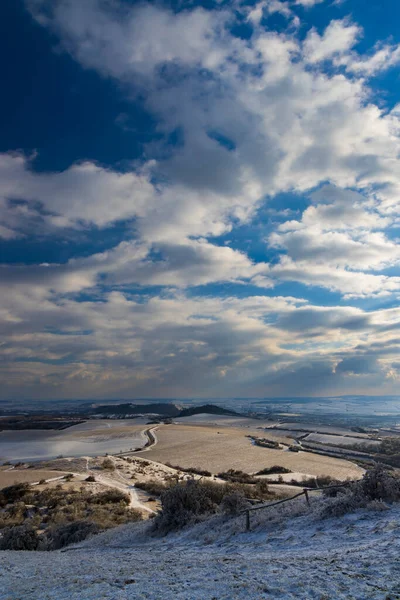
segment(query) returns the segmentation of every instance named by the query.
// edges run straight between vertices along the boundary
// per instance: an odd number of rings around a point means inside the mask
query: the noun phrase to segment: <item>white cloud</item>
[[[359,27],[345,20],[332,20],[321,37],[314,28],[308,34],[304,42],[303,47],[304,55],[307,62],[313,64],[345,54],[354,46],[361,34],[361,31]]]
[[[400,277],[368,273],[361,271],[349,270],[341,266],[332,266],[328,263],[316,263],[311,259],[307,261],[301,260],[294,261],[289,257],[284,256],[277,265],[267,270],[266,274],[271,278],[279,281],[296,281],[307,285],[321,287],[342,294],[345,299],[361,297],[382,297],[400,293]]]
[[[354,356],[375,355],[374,368],[394,362],[399,344],[395,334],[399,316],[391,310],[368,313],[352,307],[317,307],[295,298],[269,297],[226,298],[192,297],[180,294],[142,298],[128,297],[118,292],[113,292],[100,301],[47,300],[43,304],[21,294],[9,296],[9,321],[3,321],[1,327],[3,343],[0,348],[1,364],[0,371],[1,395],[5,397],[18,390],[42,397],[109,397],[130,397],[144,393],[148,396],[164,395],[211,395],[246,390],[248,394],[261,394],[263,389],[289,390],[291,385],[283,382],[296,378],[297,389],[312,393],[316,380],[323,380],[331,391],[347,385],[343,361]],[[385,367],[378,382],[386,381],[386,390],[391,384]],[[371,335],[382,347],[370,345]],[[343,366],[335,372],[335,368],[340,362]],[[2,295],[2,303],[6,302],[7,296]],[[336,350],[332,356],[332,342]]]
[[[377,73],[385,71],[397,65],[400,61],[400,45],[395,46],[387,45],[383,45],[376,48],[373,54],[365,57],[361,57],[355,53],[351,53],[338,59],[337,64],[346,66],[347,71],[362,76],[372,76]]]
[[[301,5],[305,7],[311,7],[317,4],[319,4],[325,1],[326,0],[296,0],[296,4]]]
[[[6,364],[0,368],[1,394],[18,389],[48,396],[138,395],[257,394],[294,392],[314,393],[317,380],[325,391],[348,390],[348,377],[366,378],[373,368],[377,390],[392,389],[387,373],[395,373],[397,313],[383,310],[368,313],[351,306],[317,307],[300,299],[273,297],[215,298],[183,293],[184,288],[221,282],[259,285],[263,293],[273,294],[272,286],[290,280],[342,294],[342,302],[357,298],[399,297],[400,277],[382,271],[399,263],[398,243],[391,228],[398,225],[400,123],[398,106],[388,113],[375,102],[365,77],[398,62],[398,47],[383,44],[364,55],[353,50],[363,31],[348,20],[332,21],[322,34],[310,29],[302,43],[295,16],[296,4],[311,7],[319,0],[264,1],[246,15],[254,27],[251,39],[240,39],[231,32],[236,15],[230,6],[213,11],[189,8],[177,13],[156,4],[66,0],[30,0],[31,9],[37,21],[57,35],[63,48],[80,64],[120,83],[128,98],[139,94],[155,119],[158,140],[146,145],[145,159],[122,173],[87,160],[58,173],[35,172],[30,158],[10,153],[0,154],[0,236],[11,239],[28,233],[105,228],[121,220],[132,220],[132,238],[104,252],[58,264],[2,266],[0,307],[3,337],[0,352]],[[309,194],[311,203],[294,218],[278,208],[279,222],[267,241],[279,256],[272,264],[256,263],[244,252],[211,239],[250,222],[259,208],[279,193]],[[277,33],[260,26],[263,14],[276,12],[287,16],[288,30]],[[138,285],[154,291],[139,298],[128,293]],[[165,143],[170,134],[178,131],[182,142],[174,146]],[[78,301],[76,293],[91,290],[92,301]],[[372,361],[351,358],[367,352],[375,352]],[[155,296],[154,285],[169,290]],[[369,336],[382,346],[372,349]]]

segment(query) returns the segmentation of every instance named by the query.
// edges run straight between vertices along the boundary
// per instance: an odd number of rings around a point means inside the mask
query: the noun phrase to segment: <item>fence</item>
[[[304,495],[306,499],[307,504],[310,505],[309,492],[320,492],[329,489],[337,489],[344,488],[350,485],[352,482],[348,483],[341,484],[339,485],[329,486],[322,488],[303,488],[302,491],[295,495],[288,498],[285,498],[276,502],[254,506],[243,511],[242,510],[242,514],[246,514],[246,531],[250,531],[250,513],[257,510],[267,509],[277,505],[285,503],[291,501]]]

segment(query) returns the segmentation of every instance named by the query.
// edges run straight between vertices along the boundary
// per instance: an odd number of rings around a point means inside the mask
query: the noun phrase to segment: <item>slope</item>
[[[396,506],[388,510],[358,511],[338,519],[320,519],[317,500],[310,512],[300,501],[285,515],[283,509],[260,517],[253,532],[243,533],[243,518],[227,519],[219,516],[180,533],[163,538],[152,538],[146,532],[147,524],[136,524],[109,531],[64,552],[40,553],[0,552],[0,599],[5,600],[100,600],[129,600],[145,598],[151,600],[247,600],[251,599],[288,600],[390,600],[400,599],[400,507]]]

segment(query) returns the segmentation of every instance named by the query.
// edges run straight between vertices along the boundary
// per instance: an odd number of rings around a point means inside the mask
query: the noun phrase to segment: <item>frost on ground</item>
[[[368,599],[391,600],[400,599],[400,509],[398,505],[387,510],[375,511],[360,510],[340,518],[323,520],[318,517],[318,502],[316,499],[310,511],[302,501],[292,503],[293,507],[258,512],[253,521],[254,531],[245,534],[243,517],[228,520],[220,515],[178,533],[162,538],[150,537],[147,531],[149,524],[141,523],[110,530],[66,551],[46,552],[0,552],[0,600],[123,600],[128,599],[173,600],[240,600],[245,599],[364,600]]]

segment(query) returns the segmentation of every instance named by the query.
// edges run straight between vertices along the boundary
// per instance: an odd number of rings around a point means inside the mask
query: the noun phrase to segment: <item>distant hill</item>
[[[140,405],[129,403],[112,405],[101,405],[93,409],[92,414],[111,415],[158,415],[164,417],[186,417],[201,414],[240,416],[235,411],[209,404],[182,409],[173,403],[153,403]]]
[[[192,416],[200,414],[226,415],[235,416],[240,416],[237,412],[220,407],[210,404],[205,405],[192,407],[186,409],[182,409],[179,414],[179,417],[183,417]]]
[[[138,405],[130,403],[123,403],[125,404],[107,405],[103,405],[96,407],[93,411],[94,414],[116,414],[120,415],[139,414],[155,414],[168,417],[178,417],[181,411],[175,404],[169,403],[153,403],[142,405]]]

